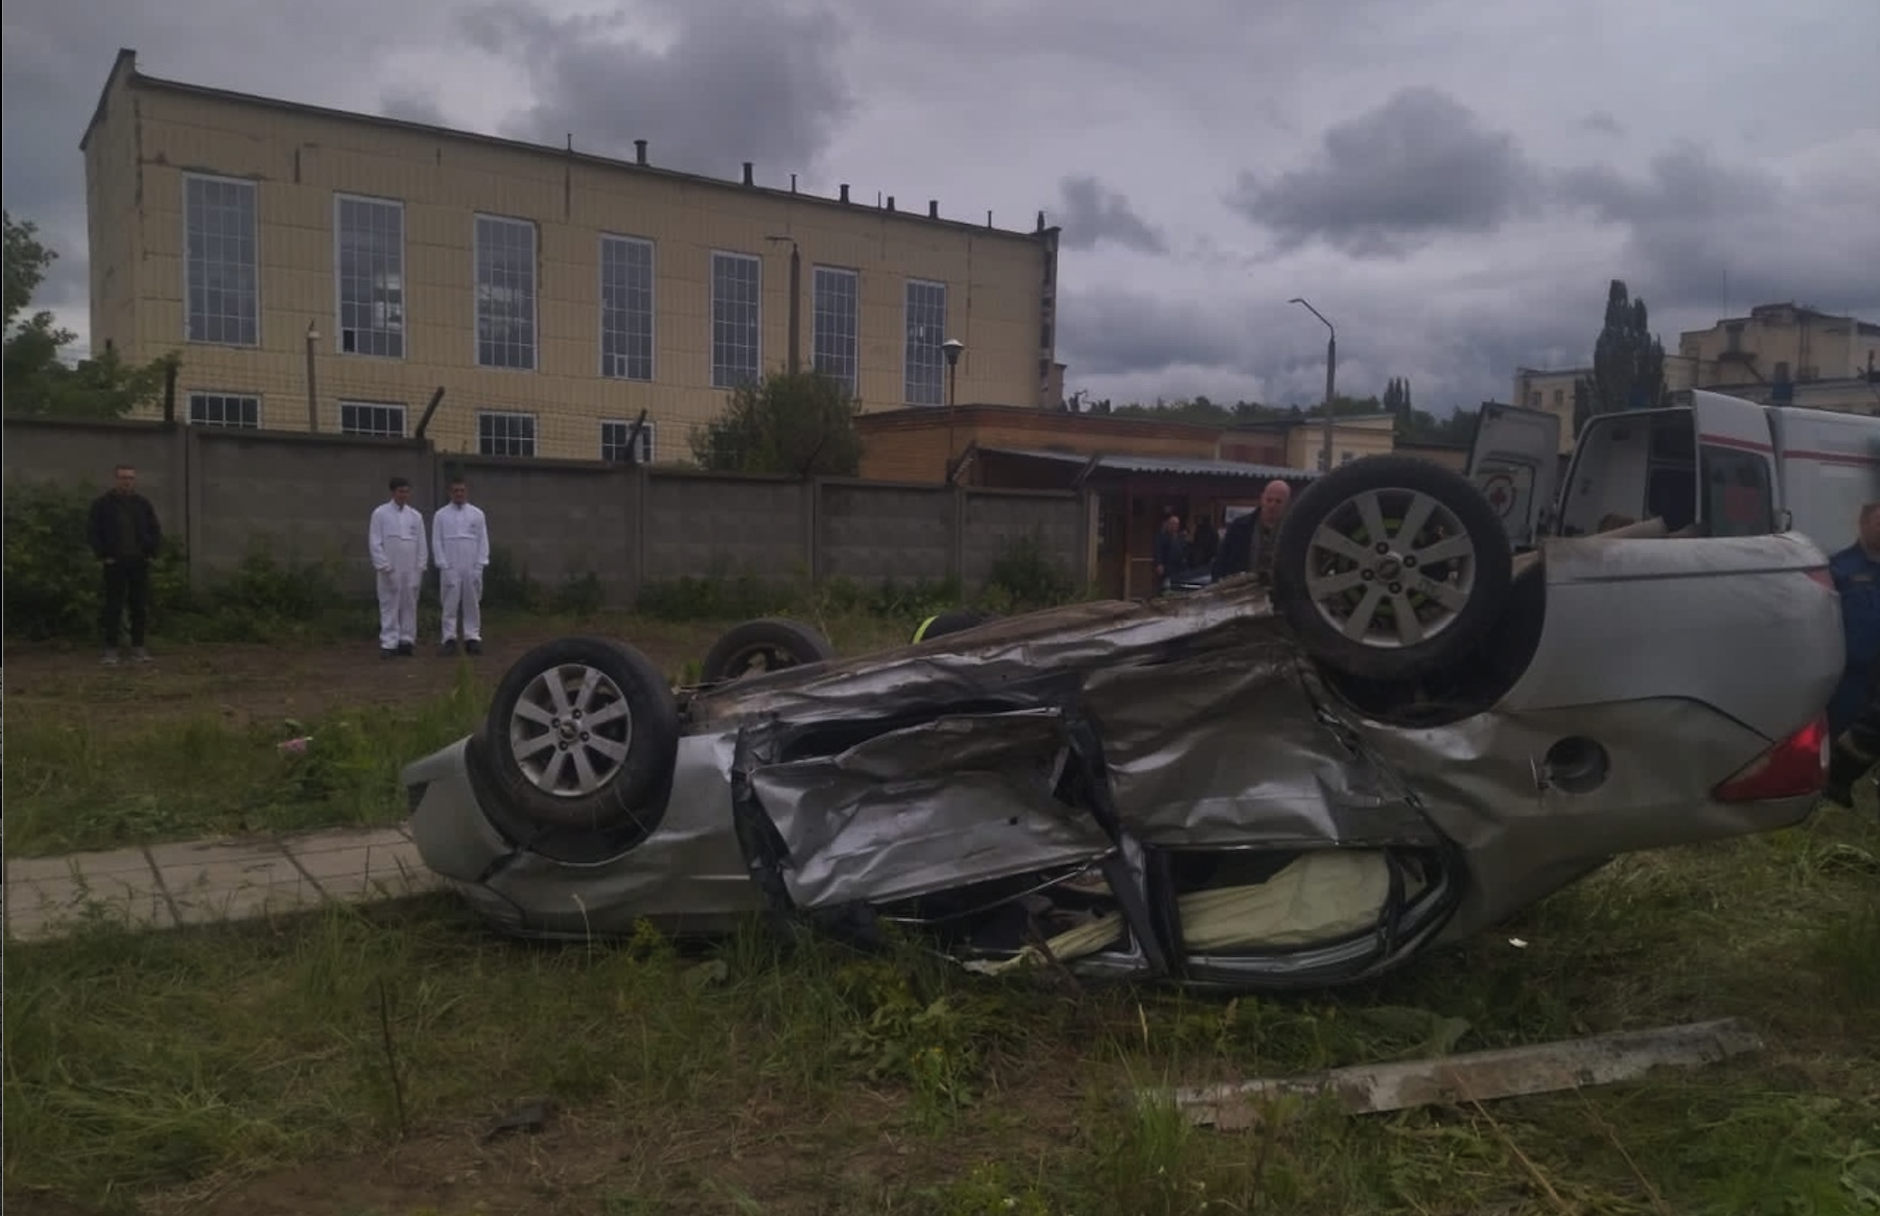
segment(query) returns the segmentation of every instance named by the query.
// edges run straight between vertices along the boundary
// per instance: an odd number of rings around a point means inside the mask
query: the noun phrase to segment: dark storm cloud
[[[725,176],[736,175],[742,161],[754,161],[775,176],[812,165],[851,108],[842,73],[843,28],[826,10],[799,11],[777,4],[742,6],[734,14],[721,5],[665,5],[674,36],[667,49],[653,50],[631,37],[639,22],[624,11],[559,19],[524,0],[500,0],[465,11],[459,28],[480,50],[509,59],[527,77],[535,102],[510,123],[512,134],[557,145],[571,133],[577,149],[625,156],[637,137],[650,140],[649,156],[655,164]]]
[[[1626,233],[1624,278],[1655,308],[1688,305],[1722,310],[1781,300],[1794,300],[1870,314],[1880,307],[1880,282],[1872,268],[1880,263],[1880,213],[1865,183],[1824,177],[1794,184],[1761,169],[1722,164],[1703,147],[1684,143],[1653,159],[1644,175],[1629,176],[1605,167],[1573,169],[1557,175],[1552,193],[1564,204]]]
[[[387,90],[381,99],[380,112],[386,116],[403,121],[419,123],[437,127],[447,127],[451,124],[435,99],[419,91],[403,88]]]
[[[1442,234],[1491,232],[1530,200],[1535,173],[1511,134],[1486,128],[1473,112],[1443,92],[1423,87],[1400,90],[1376,109],[1326,130],[1318,154],[1309,165],[1267,179],[1243,171],[1228,203],[1273,232],[1284,249],[1319,240],[1356,257],[1403,256]]]
[[[1176,366],[1224,367],[1232,365],[1247,346],[1247,337],[1224,322],[1219,311],[1192,301],[1173,302],[1132,291],[1085,291],[1068,294],[1061,304],[1060,353],[1079,375],[1161,371]]]
[[[1586,130],[1614,136],[1624,135],[1624,129],[1614,116],[1604,110],[1592,112],[1581,119],[1580,126]]]
[[[1160,230],[1147,223],[1132,207],[1126,196],[1105,186],[1095,176],[1069,176],[1060,181],[1060,213],[1056,221],[1062,229],[1062,244],[1069,249],[1085,249],[1108,243],[1140,252],[1160,254],[1167,251],[1166,238]]]

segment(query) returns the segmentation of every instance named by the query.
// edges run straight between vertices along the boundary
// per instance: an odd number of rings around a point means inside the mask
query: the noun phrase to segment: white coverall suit
[[[380,614],[380,644],[382,651],[416,643],[417,607],[422,576],[428,567],[423,516],[417,509],[390,501],[380,504],[372,514],[369,530],[369,552],[377,577],[377,589]]]
[[[485,514],[475,505],[450,503],[434,512],[432,528],[433,558],[439,571],[442,606],[442,641],[449,644],[458,636],[458,615],[461,608],[463,638],[467,641],[480,641],[480,600],[483,583],[483,572],[490,559],[490,547]]]

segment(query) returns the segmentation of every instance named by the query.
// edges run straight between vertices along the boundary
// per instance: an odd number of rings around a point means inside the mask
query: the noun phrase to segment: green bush
[[[532,576],[526,562],[518,562],[509,550],[492,549],[490,562],[484,571],[482,606],[485,610],[512,611],[536,614],[555,614],[581,616],[598,613],[605,605],[604,591],[598,574],[590,571],[565,576],[560,585],[552,588]]]
[[[1078,589],[1070,573],[1056,557],[1038,529],[1007,542],[991,564],[985,589],[986,606],[1005,611],[1020,611],[1056,606],[1078,598]]]
[[[96,633],[102,593],[101,569],[89,550],[86,537],[89,506],[99,491],[86,486],[41,482],[8,482],[3,492],[5,631],[10,636],[38,640],[91,637]],[[192,610],[185,552],[180,540],[167,537],[151,571],[151,628],[160,629],[165,621]]]

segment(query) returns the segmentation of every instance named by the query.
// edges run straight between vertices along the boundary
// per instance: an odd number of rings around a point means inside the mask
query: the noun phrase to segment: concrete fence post
[[[812,587],[820,586],[826,575],[826,546],[822,531],[823,517],[822,500],[825,489],[824,479],[811,476],[803,481],[802,508],[802,532],[805,548],[805,565]]]
[[[630,609],[636,607],[644,591],[648,577],[647,540],[651,469],[636,462],[630,466],[628,493],[628,521],[622,538],[627,550],[624,556]]]
[[[187,573],[191,590],[199,593],[207,590],[209,567],[203,548],[204,519],[203,495],[206,476],[202,428],[185,425],[180,428],[182,438],[183,504],[184,518],[180,524],[187,548]]]
[[[951,521],[948,556],[948,575],[964,585],[966,579],[965,568],[965,538],[968,514],[967,507],[967,488],[955,483],[950,492],[950,517]]]

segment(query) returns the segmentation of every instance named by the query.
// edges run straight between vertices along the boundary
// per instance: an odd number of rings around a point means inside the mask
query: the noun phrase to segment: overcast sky
[[[64,255],[42,299],[83,331],[85,218],[80,137],[117,48],[135,47],[146,74],[546,141],[616,155],[644,137],[657,164],[731,176],[752,159],[763,182],[896,195],[904,208],[938,197],[944,215],[1029,228],[1039,208],[1064,229],[1059,355],[1069,363],[1067,388],[1125,400],[1190,396],[1309,402],[1322,391],[1325,329],[1287,298],[1303,294],[1339,327],[1339,390],[1364,395],[1406,375],[1424,409],[1507,397],[1514,365],[1567,365],[1589,359],[1610,278],[1626,279],[1666,340],[1758,303],[1790,299],[1880,322],[1880,3],[1875,0],[1568,0],[1497,4],[1476,0],[1068,0],[651,0],[585,5],[569,0],[167,0],[15,0],[4,6],[4,203],[17,217],[34,218]]]

